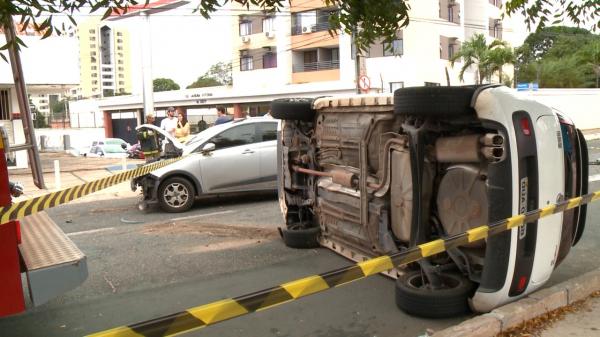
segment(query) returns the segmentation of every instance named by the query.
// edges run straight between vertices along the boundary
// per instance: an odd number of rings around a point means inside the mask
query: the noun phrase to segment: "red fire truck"
[[[11,221],[0,224],[0,292],[0,317],[21,313],[29,306],[38,306],[80,285],[88,276],[86,257],[50,218],[44,211],[29,216],[20,221]],[[12,201],[6,158],[6,154],[10,151],[7,138],[4,129],[0,127],[0,196],[0,207],[10,206]]]

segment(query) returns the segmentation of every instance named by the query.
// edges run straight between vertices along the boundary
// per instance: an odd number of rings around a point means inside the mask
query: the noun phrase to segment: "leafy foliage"
[[[175,82],[171,79],[165,78],[158,78],[153,80],[153,88],[154,92],[158,92],[175,90],[179,90],[180,86]]]
[[[231,76],[232,67],[231,63],[218,62],[210,67],[208,71],[194,82],[187,87],[188,89],[226,85],[232,85],[232,74]]]
[[[462,60],[463,64],[459,73],[459,79],[464,82],[464,74],[466,70],[473,66],[477,67],[477,71],[478,75],[477,80],[478,84],[483,83],[484,79],[489,78],[496,72],[498,72],[499,81],[503,81],[502,68],[505,64],[510,64],[514,63],[515,58],[513,50],[506,42],[498,40],[494,40],[491,44],[487,45],[486,37],[482,34],[475,34],[472,38],[462,43],[460,50],[454,54],[450,61],[453,67],[457,60]]]
[[[525,21],[530,31],[533,28],[540,30],[549,25],[554,25],[562,23],[566,21],[570,21],[578,25],[586,26],[593,30],[600,29],[600,20],[597,19],[600,15],[600,6],[597,0],[510,0],[505,5],[507,14],[521,13],[525,17]]]
[[[518,82],[538,82],[540,87],[566,88],[573,87],[600,87],[600,36],[583,29],[570,27],[547,27],[529,35],[522,46],[517,49]]]
[[[340,29],[349,34],[354,34],[356,44],[359,49],[364,51],[379,38],[389,44],[396,38],[397,31],[409,24],[409,0],[324,0],[327,6],[340,8],[329,18],[332,29]],[[13,16],[18,17],[23,28],[31,25],[46,38],[54,33],[60,34],[66,30],[64,25],[58,26],[53,19],[57,14],[65,15],[76,26],[73,14],[89,8],[91,13],[102,13],[104,19],[114,13],[126,14],[131,6],[148,4],[149,0],[141,2],[131,0],[0,0],[0,21],[3,25],[11,21]],[[557,1],[543,0],[509,0],[505,5],[508,14],[524,13],[528,26],[542,28],[550,22],[555,22],[565,19],[569,19],[577,24],[591,22],[591,28],[600,28],[600,7],[597,0],[557,0],[559,6],[554,6]],[[205,19],[230,2],[234,1],[245,6],[258,6],[266,12],[276,12],[286,5],[287,1],[281,0],[200,0],[197,10]],[[0,50],[8,49],[8,44],[13,44],[17,49],[25,44],[18,38],[0,47]]]

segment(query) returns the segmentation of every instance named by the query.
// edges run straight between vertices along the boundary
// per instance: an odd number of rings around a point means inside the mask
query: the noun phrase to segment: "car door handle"
[[[243,151],[242,154],[251,154],[255,152],[249,149],[247,149]]]

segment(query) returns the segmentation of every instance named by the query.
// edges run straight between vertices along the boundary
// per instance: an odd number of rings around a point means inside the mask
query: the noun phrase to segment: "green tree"
[[[56,114],[61,114],[65,113],[66,109],[65,110],[66,100],[65,99],[58,101],[58,100],[54,102],[50,105],[50,109],[51,113]]]
[[[476,81],[477,85],[483,83],[484,79],[490,79],[493,74],[497,71],[499,72],[499,81],[502,82],[502,68],[505,64],[514,62],[514,54],[506,42],[498,40],[494,40],[491,44],[487,45],[486,37],[482,34],[475,34],[472,38],[462,43],[459,51],[454,54],[450,61],[452,67],[457,60],[462,60],[463,65],[460,70],[459,75],[459,80],[464,81],[464,74],[466,70],[475,65],[477,74]]]
[[[201,76],[194,82],[187,87],[188,89],[195,88],[208,87],[226,85],[232,85],[231,63],[220,62],[211,66],[205,74]]]
[[[372,43],[381,38],[388,44],[396,39],[396,32],[409,24],[409,0],[324,0],[326,6],[340,8],[328,18],[333,29],[341,29],[347,33],[355,33],[355,43],[360,50],[367,50]],[[13,16],[18,18],[25,29],[30,24],[39,32],[43,32],[43,39],[55,33],[60,34],[68,29],[60,19],[60,24],[53,18],[66,16],[75,26],[74,15],[83,9],[92,13],[103,13],[103,19],[116,12],[125,13],[130,6],[139,4],[137,0],[83,0],[79,1],[63,0],[10,0],[12,1],[0,0],[0,23],[5,24],[11,22]],[[536,25],[540,28],[553,21],[567,19],[590,28],[600,28],[599,15],[597,1],[560,0],[558,9],[551,0],[510,0],[505,3],[507,14],[523,13],[529,26]],[[286,5],[282,0],[234,0],[244,6],[257,5],[266,12],[276,12]],[[201,15],[207,18],[231,0],[200,0],[197,10]],[[25,44],[18,39],[9,43],[19,47]],[[7,45],[0,45],[0,50],[6,49]],[[0,53],[5,60],[6,56]]]
[[[153,87],[155,92],[178,90],[180,89],[180,86],[171,79],[163,78],[158,78],[153,80]]]
[[[35,129],[36,128],[47,128],[48,126],[46,119],[46,117],[39,111],[35,113],[35,118],[33,121]]]
[[[558,88],[581,87],[600,87],[600,36],[593,34],[584,28],[560,27],[547,27],[529,35],[522,46],[516,50],[517,68],[517,77],[519,82],[536,82],[543,88],[553,87]]]

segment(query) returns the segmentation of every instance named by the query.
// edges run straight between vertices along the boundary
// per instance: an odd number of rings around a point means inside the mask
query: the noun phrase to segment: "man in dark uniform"
[[[141,149],[144,154],[146,162],[151,162],[157,160],[160,156],[160,147],[157,133],[153,130],[144,128],[142,128],[137,131],[137,137],[140,142]],[[149,113],[146,117],[146,124],[154,124],[155,116]]]

